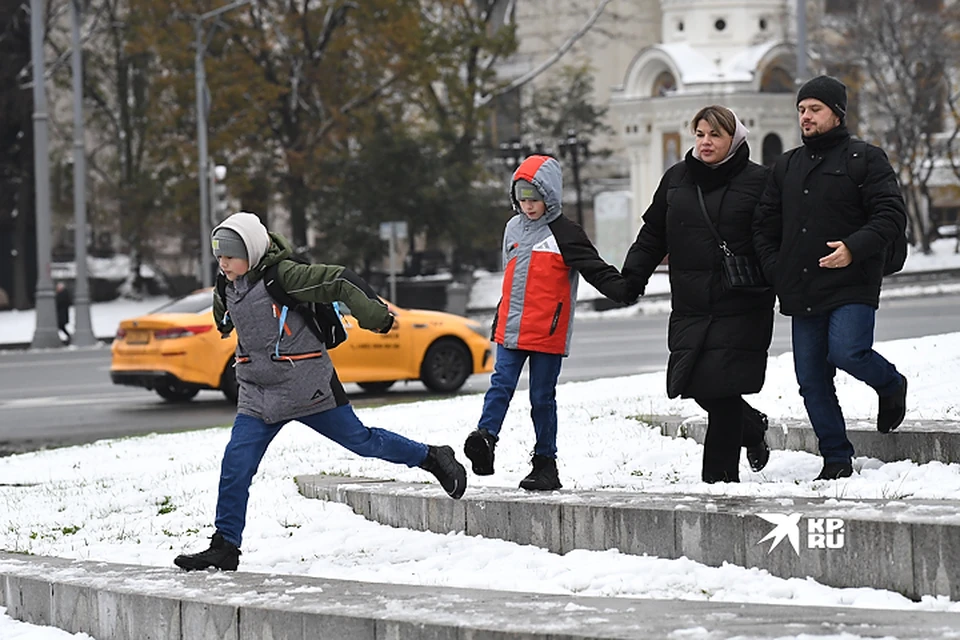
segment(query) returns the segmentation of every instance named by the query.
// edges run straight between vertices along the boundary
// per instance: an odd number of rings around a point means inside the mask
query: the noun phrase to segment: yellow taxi
[[[329,353],[342,383],[355,383],[368,392],[384,392],[397,381],[418,380],[434,392],[451,393],[460,389],[470,375],[492,371],[492,354],[487,328],[472,320],[444,312],[400,308],[388,303],[397,320],[390,332],[382,335],[361,329],[344,304],[339,303],[348,339]],[[214,326],[212,307],[212,289],[205,289],[173,301],[148,314],[121,322],[112,345],[111,379],[115,384],[141,387],[154,391],[164,399],[174,402],[191,400],[201,389],[220,389],[230,401],[236,401],[237,389],[234,367],[236,331],[224,340]]]

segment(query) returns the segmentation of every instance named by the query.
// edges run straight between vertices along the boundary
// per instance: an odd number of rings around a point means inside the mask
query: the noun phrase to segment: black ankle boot
[[[520,482],[520,488],[530,491],[550,491],[562,488],[558,475],[556,459],[538,455],[534,455],[532,459],[533,470]]]
[[[174,561],[175,565],[186,570],[202,570],[210,568],[227,571],[235,571],[238,567],[240,552],[239,548],[224,539],[218,531],[211,538],[210,546],[207,550],[194,554],[179,555]]]
[[[495,448],[498,438],[485,430],[477,429],[470,433],[466,439],[464,446],[464,453],[471,462],[473,471],[476,475],[483,476],[493,475],[494,469]]]
[[[434,475],[438,480],[443,488],[452,498],[457,499],[461,498],[465,490],[467,481],[465,468],[456,460],[453,449],[449,446],[428,446],[428,453],[426,458],[419,466]]]
[[[825,462],[820,473],[814,480],[833,480],[843,478],[852,477],[852,464],[848,462]]]

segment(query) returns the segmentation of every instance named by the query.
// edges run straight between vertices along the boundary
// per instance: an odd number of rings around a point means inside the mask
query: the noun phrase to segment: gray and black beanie
[[[214,256],[218,258],[223,256],[241,259],[248,260],[248,252],[245,244],[240,234],[232,229],[224,227],[217,227],[212,234],[212,247]]]

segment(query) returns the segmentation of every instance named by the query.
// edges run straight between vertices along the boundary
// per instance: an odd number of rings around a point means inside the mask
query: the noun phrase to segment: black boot
[[[495,449],[498,438],[486,430],[478,429],[470,433],[466,439],[464,446],[464,453],[471,462],[473,471],[476,475],[483,476],[494,475],[494,465]]]
[[[181,555],[174,559],[175,565],[186,570],[202,570],[212,568],[227,571],[236,571],[238,567],[240,551],[236,546],[225,540],[218,531],[211,538],[210,547],[206,550],[195,554]]]
[[[833,480],[843,478],[851,477],[852,473],[852,465],[848,462],[825,462],[820,473],[814,480]]]
[[[530,491],[550,491],[562,488],[558,475],[556,459],[538,455],[535,454],[532,459],[533,470],[520,482],[520,488]]]
[[[896,429],[902,422],[905,416],[906,407],[907,379],[903,377],[902,387],[892,395],[879,397],[879,407],[877,423],[877,428],[880,433],[889,433]]]
[[[762,426],[763,435],[759,444],[746,447],[746,455],[750,468],[755,472],[759,472],[765,467],[769,460],[770,454],[770,449],[765,440],[765,436],[768,426],[768,419],[766,415],[756,410],[756,418]]]
[[[428,453],[426,458],[419,466],[434,475],[438,480],[443,488],[453,499],[460,499],[464,493],[467,483],[466,470],[456,459],[453,449],[449,446],[428,446]]]

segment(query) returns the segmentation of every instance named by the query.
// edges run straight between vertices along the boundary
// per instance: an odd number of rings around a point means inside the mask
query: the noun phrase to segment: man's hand
[[[831,253],[819,259],[819,266],[822,268],[842,268],[851,264],[852,260],[852,256],[849,250],[842,241],[832,241],[825,244],[829,247],[835,250]]]

